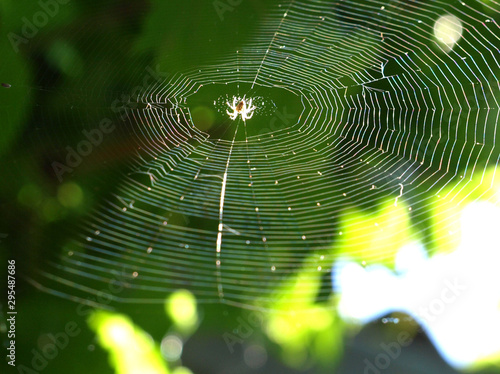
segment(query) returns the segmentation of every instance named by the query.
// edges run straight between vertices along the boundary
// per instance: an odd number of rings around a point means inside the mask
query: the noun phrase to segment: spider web
[[[433,229],[426,209],[444,190],[451,199],[464,189],[474,189],[490,167],[498,164],[499,150],[495,140],[498,117],[499,28],[491,14],[499,15],[497,2],[343,1],[335,3],[316,1],[290,1],[274,7],[262,22],[249,32],[249,41],[216,62],[177,74],[154,85],[142,93],[135,108],[127,111],[127,124],[135,136],[137,154],[113,199],[105,202],[82,227],[81,236],[61,257],[61,261],[42,271],[44,287],[59,295],[81,301],[107,293],[106,298],[125,303],[162,303],[167,293],[179,288],[188,288],[203,302],[224,302],[247,306],[272,300],[278,287],[287,298],[299,300],[303,295],[287,290],[294,281],[292,275],[301,270],[304,282],[315,279],[319,271],[325,284],[330,284],[332,266],[336,259],[339,237],[357,223],[353,220],[340,224],[341,215],[353,208],[377,211],[384,201],[410,210],[415,233],[423,226]],[[463,35],[450,51],[434,37],[434,26],[439,17],[448,14],[456,16],[463,25]],[[257,107],[254,117],[247,121],[228,119],[226,101],[246,95]],[[198,107],[208,108],[216,114],[213,127],[203,128],[193,114]],[[119,274],[128,280],[126,292],[110,293],[108,287]],[[433,249],[435,237],[418,235],[428,249]],[[316,300],[325,300],[331,295],[327,287],[320,290]],[[379,253],[365,261],[380,261],[391,254]]]

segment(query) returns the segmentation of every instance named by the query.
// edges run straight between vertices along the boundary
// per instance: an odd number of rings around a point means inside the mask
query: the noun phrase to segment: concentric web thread
[[[330,284],[332,265],[337,257],[339,237],[355,224],[354,219],[340,222],[341,215],[351,209],[374,211],[385,202],[411,210],[413,226],[432,225],[426,210],[444,190],[451,200],[464,188],[473,189],[489,167],[497,165],[500,156],[495,136],[498,120],[499,28],[495,19],[500,9],[495,1],[440,2],[384,1],[338,1],[291,1],[275,7],[249,34],[249,42],[212,64],[178,74],[149,88],[140,98],[140,108],[128,111],[128,121],[138,145],[134,165],[119,183],[119,191],[87,220],[75,245],[63,254],[60,262],[42,272],[44,286],[58,294],[80,301],[97,295],[119,276],[127,278],[127,290],[106,295],[114,301],[128,303],[162,303],[169,292],[179,288],[188,288],[203,302],[224,302],[250,306],[257,302],[272,301],[277,289],[289,299],[301,300],[300,292],[287,292],[297,272],[303,272],[302,282],[312,281],[320,274],[325,284]],[[247,122],[218,113],[212,130],[201,130],[192,113],[200,102],[211,109],[221,93],[230,97],[264,96],[276,104],[276,111],[295,115],[273,130],[268,130],[270,117],[257,114]],[[461,38],[452,46],[435,38],[435,26],[440,16],[453,15],[451,26],[461,27]],[[416,228],[413,232],[431,250],[436,236],[421,236]],[[318,291],[317,300],[326,300],[330,295],[328,286]],[[380,253],[366,261],[379,260],[390,254]],[[359,242],[364,244],[363,233],[359,231]]]

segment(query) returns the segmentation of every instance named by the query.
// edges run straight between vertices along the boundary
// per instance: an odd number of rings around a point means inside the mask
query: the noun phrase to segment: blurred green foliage
[[[222,342],[224,332],[231,331],[245,311],[223,305],[200,306],[195,311],[191,294],[178,294],[176,304],[181,310],[172,309],[172,303],[162,306],[125,305],[119,310],[128,317],[92,311],[82,313],[75,302],[41,292],[25,282],[44,261],[56,258],[61,248],[67,248],[70,238],[80,234],[77,229],[83,217],[96,207],[96,203],[115,190],[134,150],[127,129],[119,124],[115,133],[109,137],[73,172],[65,174],[61,184],[55,177],[52,162],[65,158],[68,146],[75,147],[82,138],[82,129],[94,129],[103,118],[112,118],[111,103],[142,82],[144,69],[147,65],[168,74],[208,63],[248,42],[272,2],[246,1],[220,19],[211,1],[152,1],[110,0],[95,2],[73,0],[59,6],[58,11],[31,37],[14,48],[10,34],[22,35],[25,19],[31,20],[41,10],[39,2],[18,2],[6,0],[0,3],[0,81],[11,87],[0,86],[1,133],[0,138],[2,215],[0,232],[9,234],[0,244],[9,250],[1,252],[2,264],[7,256],[18,258],[18,300],[17,351],[19,363],[30,366],[36,350],[43,349],[48,334],[63,331],[67,322],[73,322],[83,331],[40,370],[47,373],[121,373],[140,362],[126,350],[117,351],[117,344],[109,340],[113,323],[131,334],[125,338],[149,349],[141,358],[159,373],[168,373],[167,365],[162,360],[158,346],[167,331],[214,337]],[[333,370],[342,353],[344,327],[334,312],[335,297],[322,304],[316,303],[315,297],[321,288],[321,274],[300,272],[292,276],[294,289],[276,289],[276,301],[258,307],[271,308],[280,313],[268,316],[242,346],[254,341],[266,346],[271,354],[299,370],[319,361],[327,370]],[[337,245],[355,249],[348,254],[357,259],[371,258],[391,267],[395,251],[411,236],[408,206],[401,203],[395,208],[390,200],[376,213],[351,210],[343,214],[342,220],[357,223],[357,229],[365,235],[361,243],[355,231],[342,236]],[[435,246],[449,251],[456,245],[436,237]],[[286,295],[291,293],[304,295],[298,305],[287,302]],[[439,207],[431,207],[433,217],[440,219]],[[485,191],[477,190],[463,199],[479,196]],[[399,239],[387,246],[388,237]],[[431,233],[423,232],[422,237],[432,237]],[[353,38],[363,38],[361,31]],[[442,219],[435,225],[446,225]]]

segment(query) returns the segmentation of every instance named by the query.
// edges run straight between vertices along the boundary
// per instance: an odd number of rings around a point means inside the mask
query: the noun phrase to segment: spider
[[[243,121],[252,118],[254,111],[256,107],[252,105],[252,98],[248,102],[248,107],[244,97],[238,102],[238,98],[234,97],[233,99],[232,106],[228,101],[227,104],[233,111],[232,113],[228,110],[226,110],[227,114],[229,115],[232,120],[235,120],[240,113]]]

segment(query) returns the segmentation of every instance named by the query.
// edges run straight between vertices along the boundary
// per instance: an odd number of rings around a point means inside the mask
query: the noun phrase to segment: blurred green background
[[[363,358],[375,352],[370,341],[391,340],[397,333],[375,322],[359,330],[342,322],[328,303],[317,305],[314,301],[321,279],[307,292],[311,309],[307,313],[283,317],[217,304],[199,304],[187,290],[166,296],[166,305],[124,305],[111,312],[99,312],[37,289],[27,281],[48,261],[56,262],[61,248],[71,238],[78,235],[82,220],[117,188],[121,176],[130,166],[135,144],[126,128],[119,128],[77,168],[60,183],[52,166],[53,160],[63,160],[67,153],[66,146],[81,141],[81,129],[92,129],[104,118],[112,118],[111,103],[139,84],[145,66],[157,67],[160,72],[176,72],[206,64],[251,41],[253,32],[276,2],[252,0],[234,1],[134,1],[130,0],[88,1],[71,0],[57,2],[57,8],[48,8],[45,26],[28,31],[30,38],[21,37],[23,28],[44,7],[38,2],[17,2],[5,0],[0,3],[1,30],[0,49],[0,100],[1,122],[0,139],[1,211],[0,228],[1,264],[13,257],[16,261],[16,357],[17,369],[6,366],[11,372],[40,373],[306,373],[361,373]],[[441,358],[424,335],[418,332],[414,343],[386,373],[455,373]],[[3,346],[8,347],[5,297],[1,301]],[[60,344],[49,360],[39,355],[52,342]],[[494,368],[476,372],[499,372]],[[298,273],[296,287],[302,287]],[[0,276],[7,278],[3,265]],[[352,212],[352,218],[355,222],[358,212]]]

